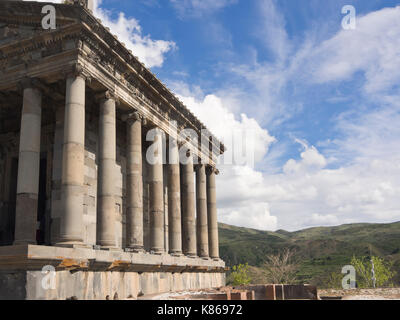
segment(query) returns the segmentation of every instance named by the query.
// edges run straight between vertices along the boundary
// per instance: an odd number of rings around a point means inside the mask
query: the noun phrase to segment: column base
[[[142,248],[136,248],[126,247],[128,248],[124,248],[125,253],[126,252],[135,253],[144,253],[146,252],[144,248],[140,247]]]
[[[194,259],[198,259],[199,257],[195,254],[187,254],[186,256],[189,258]]]
[[[181,252],[170,252],[169,254],[174,257],[182,257],[183,255],[183,253]]]
[[[26,245],[36,245],[37,243],[36,241],[24,240],[17,240],[13,242],[14,247],[15,246]]]
[[[121,252],[124,250],[122,248],[114,247],[101,247],[100,250],[105,251]]]
[[[151,248],[150,253],[156,255],[161,255],[165,254],[165,251],[162,249],[152,249]]]
[[[73,242],[59,242],[54,245],[58,247],[71,248],[78,248],[89,249],[93,249],[93,247],[89,245],[80,242],[76,242],[72,241]]]
[[[146,251],[143,246],[128,246],[123,250],[126,252],[141,253],[145,253]]]

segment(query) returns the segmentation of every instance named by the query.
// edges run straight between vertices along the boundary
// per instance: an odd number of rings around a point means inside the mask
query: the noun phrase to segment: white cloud
[[[363,72],[366,80],[365,88],[366,92],[372,93],[390,89],[394,84],[398,84],[400,80],[400,73],[393,70],[400,70],[400,6],[392,8],[387,8],[374,12],[368,14],[357,19],[357,28],[354,30],[342,30],[333,37],[325,41],[319,46],[315,48],[315,53],[310,57],[315,61],[313,71],[316,80],[320,82],[347,80],[351,78],[355,73],[359,71]]]
[[[285,20],[281,13],[277,10],[275,0],[261,0],[258,5],[262,19],[260,27],[263,31],[259,33],[262,38],[262,42],[274,53],[276,58],[281,62],[285,60],[289,54],[290,48],[290,44],[287,33],[285,29]]]
[[[313,213],[309,221],[310,225],[320,226],[322,225],[326,226],[331,225],[336,225],[340,223],[340,222],[336,216],[334,215],[321,215],[317,213],[314,214]]]
[[[295,161],[294,159],[290,159],[283,168],[284,173],[289,174],[294,174],[299,173],[303,174],[305,173],[317,171],[323,169],[327,165],[327,161],[324,156],[319,153],[317,149],[313,146],[311,147],[305,146],[306,150],[300,154],[302,161]]]
[[[218,134],[231,130],[238,125],[245,127],[246,118],[251,119],[249,112],[257,119],[262,119],[264,126],[275,128],[302,111],[302,103],[290,104],[285,95],[285,87],[293,79],[301,84],[301,88],[317,86],[319,82],[328,83],[334,81],[352,80],[355,73],[361,71],[365,76],[364,91],[372,102],[382,98],[379,108],[372,109],[364,108],[349,110],[335,118],[337,133],[331,140],[321,143],[323,150],[297,139],[303,148],[298,159],[289,159],[279,172],[264,173],[252,168],[240,166],[223,166],[218,181],[218,199],[221,221],[237,225],[270,230],[277,228],[295,230],[311,226],[361,222],[389,222],[400,219],[400,208],[398,198],[400,187],[400,150],[398,146],[400,139],[400,102],[393,94],[375,95],[391,89],[398,81],[399,73],[388,70],[400,70],[397,66],[400,55],[399,36],[400,28],[391,30],[399,22],[398,8],[385,9],[360,18],[357,32],[341,31],[321,44],[306,40],[304,45],[295,52],[285,32],[283,17],[279,15],[272,1],[260,1],[267,8],[275,8],[268,13],[278,15],[265,24],[265,28],[279,37],[273,47],[277,60],[273,63],[259,63],[256,58],[246,64],[230,66],[230,71],[239,77],[240,86],[230,86],[200,100],[202,90],[198,88],[195,95],[185,86],[183,100],[205,124]],[[254,139],[255,149],[259,150],[257,160],[262,163],[274,139],[266,139],[259,135],[259,139]],[[262,132],[263,127],[253,118],[255,127]],[[372,39],[368,38],[369,31]]]
[[[143,35],[138,21],[134,18],[127,18],[124,13],[120,12],[117,18],[113,18],[111,12],[100,7],[101,1],[97,0],[94,13],[98,18],[100,18],[105,26],[109,27],[112,33],[117,35],[120,41],[122,41],[126,45],[128,49],[132,50],[133,54],[139,57],[139,60],[144,63],[148,67],[162,67],[164,60],[164,55],[171,50],[176,48],[176,44],[172,41],[156,40],[151,39],[149,35]]]
[[[252,204],[250,203],[245,206],[247,207],[235,208],[223,208],[219,213],[225,223],[232,225],[237,225],[249,228],[268,231],[277,229],[277,217],[271,216],[268,203],[262,203]],[[251,214],[245,215],[245,212],[251,212]]]
[[[265,198],[265,191],[263,177],[262,173],[247,165],[227,165],[221,164],[219,167],[220,171],[220,175],[218,179],[218,203],[220,210],[220,221],[230,224],[265,230],[275,230],[277,226],[277,218],[270,215],[268,203]],[[180,98],[197,117],[206,124],[209,129],[226,144],[225,138],[231,136],[233,132],[252,132],[253,139],[248,142],[247,151],[253,150],[256,161],[261,161],[265,156],[270,146],[275,140],[265,129],[261,128],[257,121],[242,113],[237,117],[229,109],[222,98],[215,95],[210,95],[206,96],[202,99],[193,97],[186,85],[180,88],[176,86],[175,90],[179,93],[184,92],[189,96],[179,96]],[[228,150],[234,146],[227,144]]]

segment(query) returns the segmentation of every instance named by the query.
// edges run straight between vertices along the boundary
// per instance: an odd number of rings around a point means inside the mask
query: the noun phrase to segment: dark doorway
[[[7,198],[1,209],[2,220],[0,234],[0,245],[12,245],[14,240],[15,226],[16,200],[17,185],[18,165],[18,158],[11,158],[9,164],[8,168],[9,172],[8,179],[8,192],[6,195]]]
[[[47,159],[43,157],[40,161],[39,182],[38,206],[37,215],[38,226],[37,227],[37,244],[44,245],[46,241],[46,234],[47,230],[46,225],[46,208],[47,194],[46,190],[47,180]]]

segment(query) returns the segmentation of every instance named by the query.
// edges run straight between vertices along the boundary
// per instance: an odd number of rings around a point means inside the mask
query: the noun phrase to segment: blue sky
[[[400,220],[400,125],[400,5],[399,1],[385,0],[160,0],[103,0],[97,3],[95,12],[128,47],[213,131],[221,137],[235,130],[253,130],[254,138],[251,143],[255,151],[255,166],[241,165],[221,166],[221,174],[218,179],[218,198],[220,222],[266,230],[286,229],[293,230],[314,226],[359,222],[391,222]],[[341,22],[344,16],[341,11],[344,5],[353,5],[357,12],[357,26],[355,30],[343,30]]]

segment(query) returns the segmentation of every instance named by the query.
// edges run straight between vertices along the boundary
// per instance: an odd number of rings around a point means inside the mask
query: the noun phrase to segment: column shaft
[[[137,113],[134,117],[127,120],[127,201],[127,247],[132,249],[135,251],[143,251],[144,245],[143,214],[143,191],[142,146],[142,124],[140,116]]]
[[[61,189],[62,205],[62,214],[60,226],[60,230],[59,245],[69,246],[82,244],[83,240],[83,195],[84,173],[84,164],[85,150],[84,146],[85,138],[85,78],[73,75],[67,78],[66,85],[66,100],[64,124],[63,164],[62,167],[62,185]]]
[[[16,209],[15,234],[15,244],[36,244],[37,215],[38,201],[40,158],[41,117],[41,108],[42,96],[40,91],[34,88],[25,88],[23,94],[23,104],[21,122],[18,170]]]
[[[178,255],[182,253],[182,241],[181,208],[180,183],[179,151],[177,143],[175,139],[170,138],[169,152],[168,175],[168,217],[169,221],[168,225],[169,231],[169,252],[172,254],[176,254]]]
[[[200,164],[197,165],[196,182],[197,220],[197,251],[199,256],[203,258],[209,257],[208,233],[207,210],[206,180],[205,165]]]
[[[114,176],[116,165],[116,103],[114,98],[107,98],[100,103],[99,126],[99,138],[98,171],[98,195],[97,218],[97,245],[108,248],[112,248],[116,247],[115,228],[116,215],[115,208],[115,181]]]
[[[160,129],[153,129],[155,133],[152,154],[147,160],[150,161],[149,183],[150,203],[150,235],[151,251],[153,251],[157,254],[160,254],[164,252],[164,201],[163,178],[162,133]]]
[[[182,224],[182,241],[183,251],[185,255],[194,257],[197,253],[196,242],[195,198],[194,174],[193,161],[192,156],[190,156],[187,163],[181,165],[181,182]]]
[[[219,249],[218,226],[217,214],[216,193],[216,184],[215,179],[216,173],[214,168],[209,167],[207,171],[207,200],[208,222],[208,229],[209,245],[210,257],[213,259],[219,259]]]

